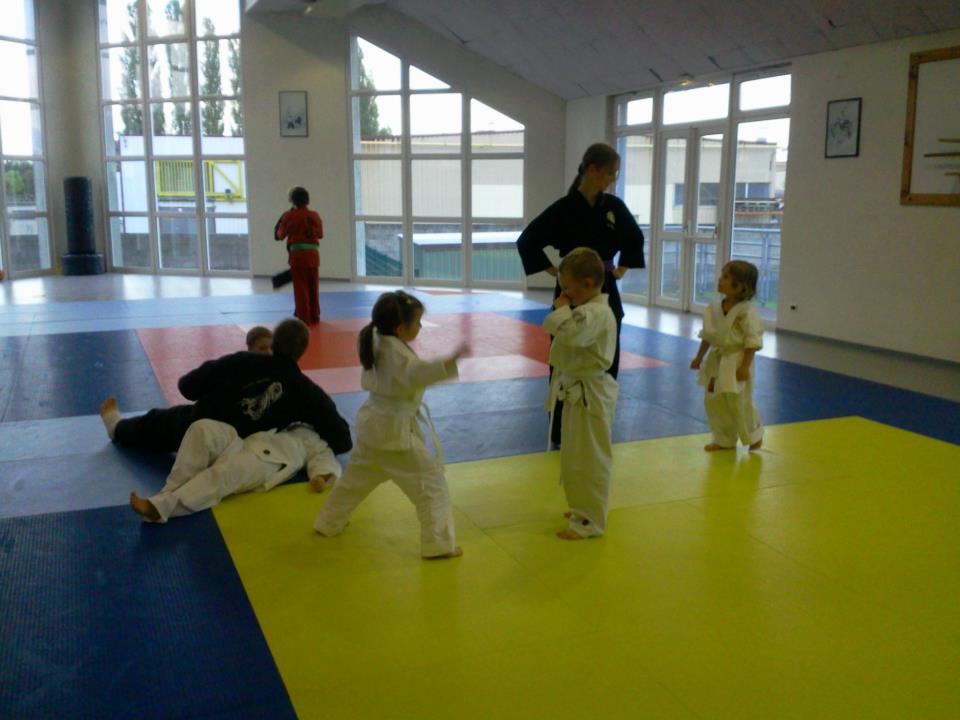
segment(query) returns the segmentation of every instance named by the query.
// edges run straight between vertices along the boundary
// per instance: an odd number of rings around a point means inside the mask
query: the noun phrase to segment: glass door
[[[688,201],[688,131],[664,133],[660,146],[662,155],[658,194],[661,200],[656,244],[658,248],[656,267],[658,282],[657,304],[682,309],[682,270],[684,262],[683,252],[689,224]]]
[[[658,282],[657,304],[684,310],[701,310],[714,296],[717,273],[717,258],[722,255],[721,214],[725,192],[725,134],[722,127],[695,127],[663,133],[658,194],[661,202],[656,243],[659,249],[656,266]]]
[[[717,257],[723,257],[721,250],[721,208],[726,206],[720,201],[726,185],[724,167],[725,134],[717,129],[695,128],[692,132],[695,141],[694,174],[690,182],[694,196],[690,205],[691,215],[689,227],[693,230],[688,237],[691,248],[686,275],[685,310],[701,311],[712,300],[716,292],[716,282],[719,270]]]

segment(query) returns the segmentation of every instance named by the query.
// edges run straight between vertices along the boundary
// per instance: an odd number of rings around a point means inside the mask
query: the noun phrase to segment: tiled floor
[[[269,493],[230,498],[213,511],[145,527],[124,504],[130,489],[146,495],[160,486],[172,459],[120,451],[107,441],[95,409],[104,395],[114,393],[128,413],[180,401],[175,380],[203,360],[240,348],[246,328],[282,319],[293,305],[288,292],[272,293],[266,281],[132,276],[19,280],[0,285],[0,612],[5,619],[0,654],[0,717],[266,717],[531,718],[570,714],[594,717],[957,717],[960,691],[952,675],[960,654],[955,598],[960,588],[958,460],[960,455],[960,367],[805,338],[768,333],[765,354],[757,359],[756,399],[769,429],[763,452],[704,454],[702,395],[687,366],[695,348],[696,318],[657,309],[630,308],[625,328],[610,531],[604,539],[571,545],[552,538],[563,507],[555,453],[546,453],[544,294],[419,291],[428,308],[418,350],[427,356],[466,339],[473,347],[457,382],[432,388],[427,395],[444,448],[463,559],[442,563],[420,562],[414,512],[395,488],[382,487],[362,506],[345,534],[329,541],[311,533],[311,519],[324,498],[295,483]],[[323,282],[323,321],[302,364],[351,422],[360,403],[355,336],[382,287]]]

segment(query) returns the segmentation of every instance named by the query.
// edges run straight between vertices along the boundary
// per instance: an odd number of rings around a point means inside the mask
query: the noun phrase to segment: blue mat
[[[211,513],[190,516],[164,527],[143,525],[127,507],[0,520],[0,613],[5,620],[0,655],[0,718],[129,718],[133,719],[191,717],[294,719],[292,706]]]

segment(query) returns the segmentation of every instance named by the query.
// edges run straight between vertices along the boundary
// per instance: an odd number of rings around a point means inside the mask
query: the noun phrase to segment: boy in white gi
[[[447,558],[460,556],[463,550],[455,545],[454,524],[439,442],[427,409],[422,400],[426,386],[458,376],[456,360],[468,350],[463,344],[448,358],[429,361],[421,360],[408,344],[419,334],[424,307],[418,299],[402,291],[383,293],[374,305],[371,322],[361,330],[358,339],[358,353],[363,366],[361,385],[370,395],[358,411],[356,425],[357,443],[343,477],[337,481],[315,520],[314,528],[320,535],[333,536],[342,532],[354,510],[367,495],[383,482],[393,480],[415,506],[421,527],[421,555],[425,558]],[[427,449],[420,421],[426,425],[431,435],[436,458]]]
[[[558,277],[562,293],[554,301],[554,309],[544,320],[543,327],[554,337],[548,361],[554,370],[546,409],[552,413],[557,400],[563,400],[561,459],[561,480],[569,508],[567,513],[568,527],[556,533],[561,539],[576,540],[603,535],[605,530],[612,463],[612,428],[619,384],[606,372],[613,361],[617,340],[617,323],[606,296],[600,293],[604,280],[604,265],[597,252],[589,248],[579,247],[567,254],[560,263]]]
[[[132,492],[129,499],[132,509],[149,522],[165,523],[169,518],[194,513],[212,507],[229,495],[253,491],[267,491],[293,477],[301,468],[306,467],[312,490],[321,491],[330,480],[340,475],[340,466],[328,445],[308,425],[295,425],[281,431],[273,430],[255,433],[242,440],[231,425],[211,419],[200,419],[190,425],[178,450],[175,462],[164,486],[156,495],[145,499]]]
[[[698,382],[705,387],[705,409],[713,440],[703,448],[708,452],[736,448],[737,438],[752,451],[762,446],[763,428],[758,410],[753,403],[753,357],[762,346],[762,323],[758,313],[749,301],[755,295],[758,273],[757,267],[747,261],[735,260],[724,265],[718,284],[719,297],[705,309],[703,327],[699,335],[702,341],[690,368],[698,371]]]

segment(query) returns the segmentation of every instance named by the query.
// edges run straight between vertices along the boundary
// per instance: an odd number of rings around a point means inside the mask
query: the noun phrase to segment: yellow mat
[[[361,506],[343,536],[326,540],[311,531],[312,518],[324,500],[300,485],[230,499],[215,509],[216,518],[300,718],[711,718],[960,718],[960,480],[960,448],[858,417],[769,427],[762,452],[703,453],[704,435],[617,444],[608,534],[602,539],[571,543],[552,536],[562,525],[563,495],[556,482],[559,454],[538,454],[449,465],[448,474],[463,559],[435,562],[419,560],[417,518],[405,497],[391,485],[381,487]]]

